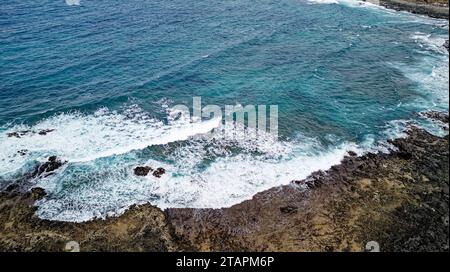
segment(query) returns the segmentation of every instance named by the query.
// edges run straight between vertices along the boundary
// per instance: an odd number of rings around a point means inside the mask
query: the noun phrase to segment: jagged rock
[[[357,155],[357,153],[353,151],[351,151],[351,150],[347,152],[349,156],[354,157],[358,156]]]
[[[44,173],[50,173],[48,174],[46,174],[46,176],[50,174],[52,174],[49,172],[52,172],[59,168],[66,163],[67,163],[67,161],[63,161],[59,159],[55,156],[50,156],[52,157],[49,157],[47,162],[44,163],[37,167],[37,168],[33,174],[32,176],[39,176]]]
[[[41,135],[46,135],[46,134],[54,131],[54,129],[46,129],[39,131],[38,134]]]
[[[15,137],[20,138],[20,136],[17,132],[13,132],[11,133],[7,133],[7,136],[10,137]]]
[[[15,132],[7,133],[8,138],[9,137],[11,137],[22,138],[20,137],[24,135],[27,134],[27,131],[17,131],[19,132]]]
[[[35,179],[49,176],[55,174],[55,170],[56,170],[68,162],[60,159],[56,156],[50,156],[47,161],[38,163],[37,162],[32,171],[24,172],[7,180],[4,182],[0,182],[0,192],[7,192],[13,194],[21,194],[30,193],[31,189],[35,184]],[[21,150],[17,152],[23,156],[27,150]]]
[[[164,173],[165,175],[165,169],[160,167],[158,168],[153,172],[153,176],[158,177],[156,178],[160,178]]]
[[[34,201],[39,200],[46,196],[48,194],[45,191],[45,189],[38,187],[36,187],[31,189],[31,196]]]
[[[150,171],[154,171],[153,170],[151,167],[147,166],[139,166],[134,169],[134,174],[138,176],[147,176]]]
[[[55,131],[55,129],[43,129],[36,132],[37,131],[27,130],[19,131],[7,133],[8,138],[9,137],[13,137],[20,138],[28,134],[36,134],[36,133],[40,135],[45,135],[48,133]]]
[[[428,111],[426,112],[422,112],[421,111],[420,116],[424,116],[423,117],[435,120],[448,124],[449,122],[449,114],[445,112],[432,111]]]

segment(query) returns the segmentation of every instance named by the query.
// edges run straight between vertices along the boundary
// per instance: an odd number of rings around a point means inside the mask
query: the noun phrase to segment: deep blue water
[[[388,137],[393,137],[405,120],[419,120],[417,112],[433,109],[448,110],[448,52],[440,46],[448,36],[448,21],[431,19],[349,1],[338,4],[319,4],[301,0],[256,1],[252,0],[220,1],[81,0],[81,6],[69,6],[63,1],[3,0],[0,7],[0,183],[16,178],[36,163],[54,154],[70,162],[54,176],[35,180],[35,184],[47,189],[49,196],[38,204],[38,214],[43,218],[77,221],[119,212],[132,203],[151,202],[162,207],[219,207],[235,204],[262,190],[304,177],[312,171],[326,168],[338,162],[348,148],[358,150],[376,149]],[[280,142],[264,139],[232,143],[224,139],[212,142],[177,129],[177,125],[167,115],[167,107],[180,103],[190,105],[194,96],[200,96],[204,104],[279,105]],[[134,177],[132,167],[145,163],[155,167],[164,166],[168,172],[162,179]],[[7,137],[7,133],[23,129],[56,129],[47,135],[26,135],[21,138]],[[26,155],[17,154],[18,150],[28,150]]]

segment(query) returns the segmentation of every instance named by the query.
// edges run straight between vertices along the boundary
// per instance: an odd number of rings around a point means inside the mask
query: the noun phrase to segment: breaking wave
[[[103,108],[90,115],[75,113],[60,114],[42,121],[31,127],[15,126],[1,133],[1,162],[3,176],[11,173],[11,169],[21,169],[31,161],[45,161],[50,154],[68,160],[68,164],[53,175],[37,180],[35,185],[45,188],[50,195],[37,203],[38,209],[37,214],[42,218],[65,221],[85,221],[96,217],[103,218],[109,215],[119,214],[132,204],[149,202],[162,208],[175,207],[216,208],[231,206],[250,198],[258,192],[304,178],[313,171],[324,170],[339,163],[348,150],[359,151],[355,144],[343,143],[335,147],[324,147],[317,140],[300,136],[290,141],[279,141],[268,133],[226,130],[219,120],[209,120],[199,123],[192,123],[186,118],[175,119],[169,110],[166,122],[156,120],[135,105],[120,113]],[[152,176],[140,177],[134,175],[133,168],[139,165],[147,165],[153,168],[163,167],[167,173],[160,178]],[[29,132],[19,138],[7,136],[17,130]],[[35,132],[51,128],[45,136]],[[232,132],[210,134],[212,130]],[[26,154],[19,154],[17,150],[23,150]]]

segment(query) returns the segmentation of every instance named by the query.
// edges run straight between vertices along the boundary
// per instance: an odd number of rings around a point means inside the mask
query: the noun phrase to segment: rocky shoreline
[[[447,0],[430,0],[432,1],[424,0],[363,0],[371,3],[383,6],[387,8],[396,10],[401,11],[405,11],[416,14],[424,15],[435,18],[445,19],[449,20],[449,5]]]
[[[368,242],[375,241],[382,251],[449,251],[449,155],[448,136],[438,137],[411,125],[407,131],[408,137],[391,141],[393,149],[390,154],[369,154],[359,157],[350,152],[339,165],[334,166],[327,171],[314,173],[304,180],[294,181],[289,185],[277,187],[257,194],[252,199],[229,208],[217,209],[169,209],[164,211],[149,204],[130,207],[122,216],[80,223],[58,222],[39,219],[35,215],[34,202],[45,195],[44,191],[37,188],[30,190],[20,190],[14,187],[0,192],[0,251],[56,251],[73,250],[73,242],[83,251],[365,251]],[[448,113],[432,113],[424,114],[429,118],[437,119],[442,126],[448,129]],[[39,174],[62,163],[53,158]]]
[[[449,4],[448,0],[391,0],[362,0],[364,1],[379,5],[389,9],[400,11],[405,11],[416,14],[423,15],[434,18],[441,19],[445,19],[449,20]],[[449,42],[448,38],[442,46],[449,50]]]

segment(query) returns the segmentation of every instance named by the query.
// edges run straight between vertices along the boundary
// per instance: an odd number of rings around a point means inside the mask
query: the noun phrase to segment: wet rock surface
[[[350,153],[341,163],[326,171],[315,172],[305,179],[259,193],[249,200],[229,208],[217,209],[170,209],[163,211],[148,204],[130,207],[122,216],[80,223],[55,222],[36,218],[33,204],[35,199],[44,196],[41,190],[25,193],[15,193],[4,191],[0,193],[0,251],[63,251],[67,242],[76,241],[82,251],[207,251],[215,250],[242,251],[364,251],[367,242],[372,241],[379,243],[381,251],[449,251],[449,155],[448,136],[439,137],[412,126],[408,130],[408,137],[391,141],[394,151],[389,154],[368,154],[357,157]]]
[[[54,129],[43,129],[45,130],[41,130],[37,133],[40,135],[47,135],[49,133],[54,131]]]
[[[422,112],[419,114],[423,117],[438,121],[443,123],[448,124],[449,122],[449,115],[443,112],[433,111],[428,111],[426,112]]]
[[[32,130],[26,130],[18,131],[7,133],[7,136],[10,137],[21,138],[26,135],[38,134],[39,135],[46,135],[51,132],[55,131],[55,129],[44,129],[36,131]]]
[[[150,171],[154,171],[153,170],[151,167],[147,166],[139,166],[134,169],[134,174],[138,176],[147,176]]]
[[[151,172],[154,177],[159,178],[164,174],[165,174],[166,170],[164,168],[160,167],[155,170],[152,168],[148,166],[139,166],[135,168],[134,169],[134,174],[138,176],[146,176]]]
[[[45,162],[37,167],[32,175],[34,177],[42,175],[46,176],[50,175],[56,170],[62,166],[67,163],[67,161],[63,161],[55,156],[50,156],[52,157],[49,157],[47,162]]]
[[[153,176],[157,177],[158,178],[159,178],[166,172],[164,168],[158,167],[160,168],[158,168],[153,172]]]
[[[59,158],[55,156],[50,156],[47,161],[43,162],[37,162],[32,171],[24,173],[15,177],[10,180],[0,180],[0,192],[3,191],[8,192],[11,194],[22,194],[27,193],[33,186],[35,178],[46,177],[53,174],[57,170],[67,163],[67,161],[64,161]],[[26,155],[28,151],[26,150],[21,150],[17,152],[22,156]]]

